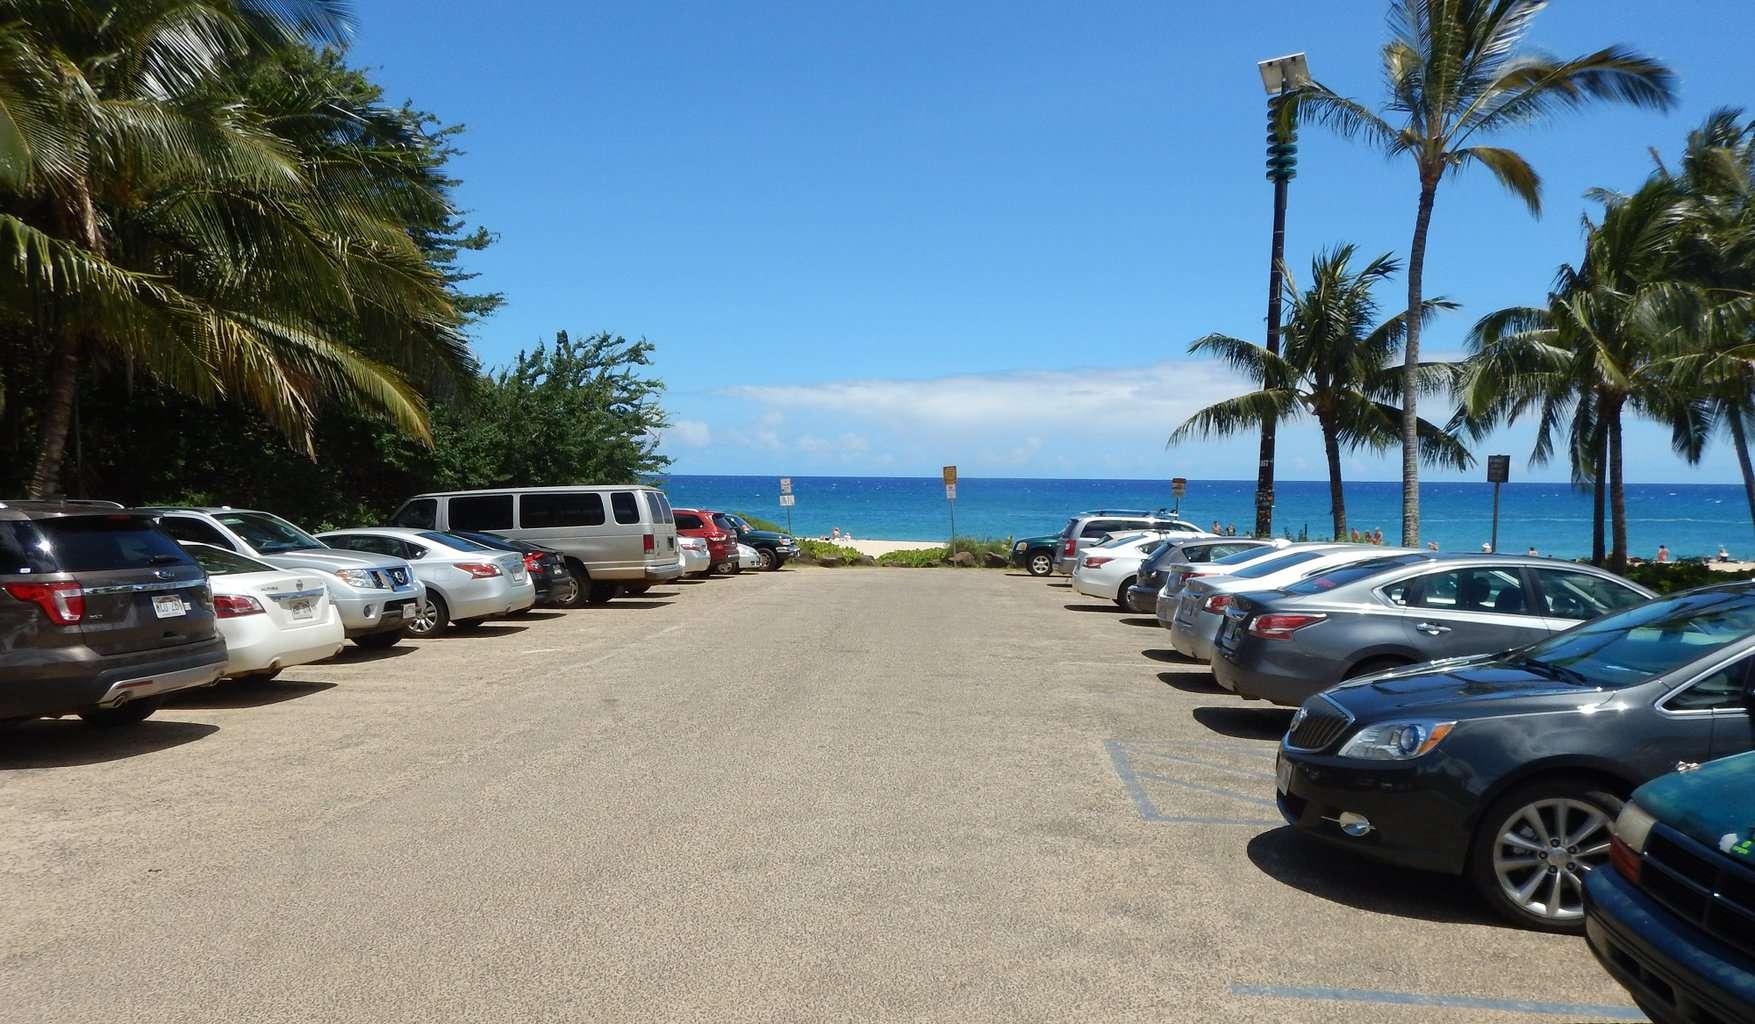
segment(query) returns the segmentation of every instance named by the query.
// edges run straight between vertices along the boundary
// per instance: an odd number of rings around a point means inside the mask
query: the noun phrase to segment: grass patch
[[[820,562],[827,558],[839,558],[843,564],[856,565],[863,556],[858,550],[824,541],[808,539],[795,539],[801,553],[801,561]]]
[[[1720,571],[1712,569],[1703,559],[1670,563],[1649,562],[1628,567],[1624,577],[1663,595],[1697,587],[1755,578],[1755,571]]]
[[[878,556],[877,563],[881,566],[918,568],[929,567],[937,567],[943,565],[947,556],[947,550],[943,546],[925,549],[893,551]]]

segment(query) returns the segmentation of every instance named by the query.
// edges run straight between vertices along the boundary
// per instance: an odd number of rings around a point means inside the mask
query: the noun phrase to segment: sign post
[[[780,497],[779,502],[781,506],[787,510],[787,530],[789,534],[793,533],[792,516],[791,510],[795,504],[795,498],[792,492],[792,483],[791,478],[780,478],[779,483]]]
[[[955,541],[956,535],[954,513],[956,496],[957,474],[957,467],[953,465],[948,465],[943,467],[942,473],[950,515],[950,540],[948,546],[950,555],[955,555]]]
[[[1173,513],[1180,516],[1180,501],[1186,494],[1187,478],[1177,477],[1171,480],[1174,502]]]
[[[1508,455],[1493,455],[1488,457],[1487,468],[1487,479],[1494,485],[1491,537],[1490,544],[1493,552],[1497,553],[1498,548],[1497,539],[1499,516],[1500,492],[1501,485],[1509,481],[1509,473],[1510,459]]]

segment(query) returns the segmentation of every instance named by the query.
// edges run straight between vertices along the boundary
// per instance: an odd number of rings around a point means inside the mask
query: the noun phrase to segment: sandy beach
[[[879,540],[854,540],[835,542],[859,551],[864,554],[875,558],[894,551],[919,550],[944,546],[945,541],[901,541]]]

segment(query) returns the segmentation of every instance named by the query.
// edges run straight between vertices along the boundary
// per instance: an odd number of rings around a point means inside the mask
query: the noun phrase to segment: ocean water
[[[1173,504],[1168,481],[962,478],[954,511],[958,535],[1004,538],[1057,532],[1071,515],[1090,508],[1163,508]],[[939,478],[793,477],[792,531],[804,536],[824,536],[836,527],[867,539],[934,540],[949,536],[950,513]],[[1661,542],[1677,557],[1715,554],[1722,543],[1738,558],[1755,558],[1755,530],[1740,486],[1711,484],[1629,484],[1627,490],[1630,553],[1650,559]],[[1590,495],[1563,484],[1512,483],[1501,489],[1500,550],[1520,553],[1533,545],[1541,552],[1567,558],[1590,554]],[[1490,535],[1493,491],[1490,484],[1449,482],[1422,485],[1422,536],[1448,550],[1477,550]],[[677,475],[661,481],[674,505],[744,512],[785,524],[787,511],[778,505],[778,477]],[[1206,527],[1215,519],[1246,532],[1253,523],[1254,481],[1190,480],[1180,509],[1184,518]],[[1330,530],[1330,502],[1327,481],[1279,481],[1275,532],[1309,530],[1314,538]],[[1400,487],[1398,482],[1358,482],[1345,485],[1349,526],[1363,530],[1381,528],[1390,544],[1396,542],[1400,520]]]

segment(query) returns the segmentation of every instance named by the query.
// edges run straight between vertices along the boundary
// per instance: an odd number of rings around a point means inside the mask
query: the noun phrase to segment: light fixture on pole
[[[1296,172],[1296,125],[1291,111],[1285,106],[1286,97],[1311,84],[1305,53],[1301,52],[1258,62],[1258,70],[1268,97],[1267,178],[1274,183],[1274,206],[1266,335],[1266,350],[1276,356],[1280,349],[1282,274],[1288,183]],[[1271,537],[1275,471],[1276,424],[1272,420],[1263,422],[1258,470],[1255,536]],[[1263,379],[1264,387],[1274,387],[1276,382]]]

